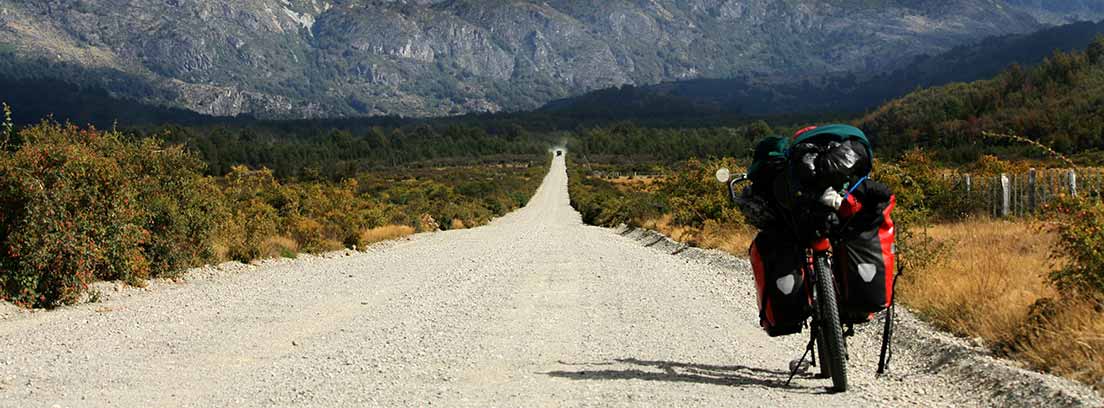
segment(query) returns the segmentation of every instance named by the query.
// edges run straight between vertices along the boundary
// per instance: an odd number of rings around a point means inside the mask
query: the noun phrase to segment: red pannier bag
[[[793,239],[789,239],[777,233],[762,231],[757,236],[750,247],[750,257],[756,285],[761,327],[772,337],[787,335],[801,332],[805,319],[810,316],[812,301],[805,279],[807,275],[808,262],[805,249],[797,245]]]
[[[834,268],[838,287],[842,320],[847,323],[859,323],[869,321],[875,312],[881,311],[889,307],[893,294],[893,283],[895,276],[895,228],[890,214],[895,206],[895,197],[889,196],[888,200],[880,203],[866,203],[857,207],[866,207],[867,211],[857,210],[855,215],[844,221],[847,227],[833,243]]]

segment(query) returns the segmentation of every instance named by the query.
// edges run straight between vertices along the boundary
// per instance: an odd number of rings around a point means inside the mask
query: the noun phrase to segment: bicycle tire
[[[822,370],[827,369],[832,379],[834,392],[845,392],[848,387],[848,383],[846,367],[846,352],[835,289],[834,277],[828,263],[827,254],[817,254],[814,258],[814,266],[816,270],[817,299],[820,325],[819,336],[824,345],[823,349],[827,355],[822,357],[822,362],[827,358],[827,363]]]

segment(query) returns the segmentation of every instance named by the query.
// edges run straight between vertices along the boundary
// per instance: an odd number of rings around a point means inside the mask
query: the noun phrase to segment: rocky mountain
[[[778,83],[757,81],[751,78],[701,79],[668,82],[645,86],[625,86],[605,89],[550,102],[540,111],[583,120],[677,120],[706,121],[719,116],[803,114],[850,114],[871,109],[916,90],[956,82],[970,82],[993,77],[1013,64],[1027,67],[1039,64],[1058,51],[1084,50],[1104,33],[1104,20],[1098,23],[1080,22],[1049,28],[1032,33],[990,37],[974,44],[959,46],[935,56],[922,55],[900,68],[862,79],[851,73],[831,74],[806,80]]]
[[[83,87],[103,89],[114,96],[214,115],[250,114],[262,117],[308,117],[382,115],[435,116],[484,111],[533,109],[551,100],[614,86],[702,78],[752,77],[760,81],[790,81],[834,72],[867,76],[896,69],[919,55],[933,54],[989,36],[1032,32],[1059,18],[1100,14],[1092,1],[1080,0],[1086,6],[1068,11],[1043,1],[1011,0],[389,0],[0,0],[0,76],[10,79],[62,79]]]
[[[1052,24],[1061,24],[1086,21],[1098,21],[1104,18],[1104,1],[1098,0],[1008,0],[1009,4],[1022,10],[1032,15],[1041,22]]]

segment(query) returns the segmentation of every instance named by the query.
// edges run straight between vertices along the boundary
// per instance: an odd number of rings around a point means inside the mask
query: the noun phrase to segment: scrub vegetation
[[[314,253],[357,247],[422,231],[477,226],[525,204],[545,174],[545,162],[361,172],[337,181],[321,180],[279,179],[270,169],[237,165],[219,177],[204,175],[206,164],[190,150],[152,138],[134,141],[119,133],[46,122],[17,132],[5,126],[0,166],[0,297],[24,306],[47,307],[76,302],[94,280],[121,280],[141,286],[147,278],[173,278],[189,267],[228,260],[248,261],[272,257],[293,257],[300,252]]]

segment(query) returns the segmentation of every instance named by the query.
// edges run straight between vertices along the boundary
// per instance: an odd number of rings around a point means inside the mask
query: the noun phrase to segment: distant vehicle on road
[[[563,151],[561,150],[556,150],[556,156],[561,156],[563,155]]]

